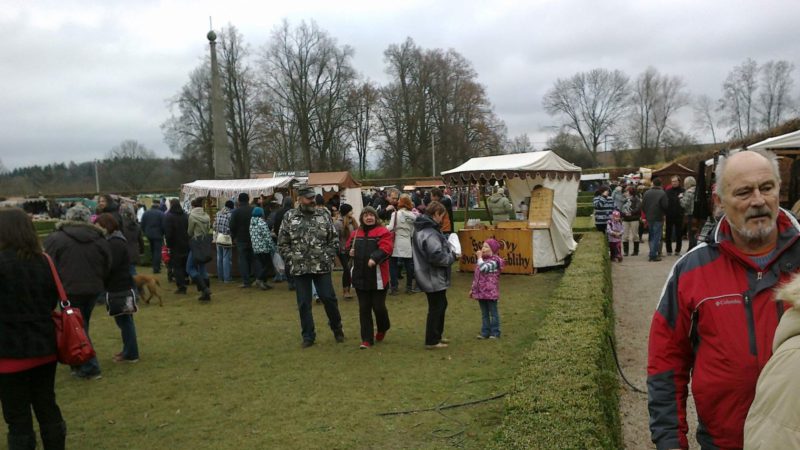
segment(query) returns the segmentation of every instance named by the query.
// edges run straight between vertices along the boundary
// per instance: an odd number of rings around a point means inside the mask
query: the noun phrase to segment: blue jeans
[[[114,318],[116,323],[120,330],[123,343],[122,355],[123,359],[134,360],[139,358],[138,346],[133,315],[129,314],[114,316]]]
[[[649,259],[652,260],[656,259],[658,256],[658,251],[660,250],[662,233],[663,229],[663,221],[659,221],[655,222],[650,222],[648,227]]]
[[[89,328],[91,316],[98,299],[102,294],[92,294],[88,295],[68,295],[73,307],[77,307],[81,312],[83,319],[84,330],[91,343],[92,342],[89,332]],[[99,364],[96,357],[94,357],[82,365],[77,367],[79,375],[85,376],[90,375],[99,374],[101,371]]]
[[[159,273],[161,269],[161,254],[162,248],[163,238],[154,239],[148,238],[151,250],[152,261],[152,265],[153,273]]]
[[[242,280],[243,284],[248,286],[251,285],[250,274],[251,267],[254,257],[251,244],[250,243],[237,241],[236,244],[238,255],[238,267]]]
[[[500,319],[497,306],[497,300],[484,300],[478,300],[482,315],[482,319],[481,336],[486,337],[492,336],[499,337],[500,335]]]
[[[398,287],[399,281],[398,277],[399,273],[400,264],[403,264],[406,274],[406,288],[410,290],[412,288],[413,284],[414,273],[413,258],[409,258],[391,257],[389,266],[390,270],[391,286],[394,290]]]
[[[231,273],[232,263],[232,247],[228,246],[217,245],[216,248],[217,252],[216,256],[217,272],[218,278],[224,282],[228,282],[232,281]]]
[[[322,302],[328,319],[328,324],[335,334],[341,332],[342,327],[341,318],[335,293],[332,283],[331,272],[318,274],[306,274],[294,276],[294,280],[296,287],[296,297],[300,319],[301,327],[301,334],[304,341],[314,342],[316,337],[314,321],[312,311],[312,286],[315,286]]]
[[[187,258],[186,271],[190,278],[200,277],[204,279],[208,279],[208,274],[206,270],[205,264],[196,263],[193,258],[190,250]]]

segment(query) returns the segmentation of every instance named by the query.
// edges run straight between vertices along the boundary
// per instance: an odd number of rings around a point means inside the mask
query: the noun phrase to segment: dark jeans
[[[2,405],[4,419],[8,426],[8,435],[34,435],[31,407],[35,413],[43,433],[53,427],[60,428],[64,420],[57,404],[54,389],[55,374],[57,363],[53,362],[29,369],[23,372],[0,374],[0,401]]]
[[[683,216],[671,217],[673,216],[666,216],[666,223],[665,238],[666,250],[668,253],[672,253],[672,243],[675,242],[675,252],[680,253],[682,247],[683,225]]]
[[[135,325],[133,315],[127,314],[122,314],[114,317],[116,323],[121,332],[121,336],[123,343],[122,356],[124,359],[131,360],[139,359],[139,353]]]
[[[663,227],[664,222],[660,221],[655,222],[648,222],[648,233],[649,255],[649,260],[653,260],[657,258],[661,246],[661,242]]]
[[[408,258],[390,257],[390,269],[391,287],[395,289],[398,287],[399,281],[400,264],[404,266],[406,274],[406,288],[410,290],[412,288],[413,284],[414,273],[413,258]]]
[[[255,255],[258,262],[258,274],[256,278],[266,283],[269,277],[273,277],[275,275],[275,271],[271,253],[260,253]]]
[[[314,342],[316,337],[315,328],[312,311],[312,283],[316,286],[317,292],[324,306],[325,311],[328,318],[328,324],[335,334],[341,332],[342,327],[341,318],[335,293],[332,283],[331,272],[318,274],[306,274],[294,276],[294,281],[296,288],[296,296],[301,325],[301,332],[303,341]]]
[[[236,244],[238,255],[238,269],[241,276],[243,284],[249,286],[252,282],[250,279],[250,273],[254,260],[254,255],[251,244],[246,242],[237,241]]]
[[[482,315],[482,319],[481,336],[486,337],[492,336],[499,337],[500,335],[500,319],[496,300],[478,300]]]
[[[426,324],[426,328],[425,345],[437,345],[441,340],[444,328],[445,314],[448,304],[446,296],[446,290],[436,292],[426,293],[428,304],[428,312]]]
[[[83,318],[84,330],[91,343],[92,342],[89,330],[90,321],[93,310],[98,300],[104,294],[72,295],[67,294],[72,306],[79,309]],[[81,366],[73,367],[73,369],[78,369],[78,373],[82,375],[90,375],[99,374],[101,371],[98,360],[95,356]]]
[[[188,253],[177,253],[173,252],[170,256],[170,265],[172,268],[173,274],[178,288],[185,289],[187,285],[186,274],[186,269],[188,258]]]
[[[163,239],[154,239],[148,238],[151,249],[152,261],[152,265],[153,273],[159,273],[161,268],[161,255]]]
[[[356,289],[359,305],[359,314],[362,342],[368,342],[374,345],[373,324],[373,311],[375,316],[375,322],[377,325],[377,332],[384,333],[389,330],[390,326],[388,311],[386,307],[387,290],[366,290]]]
[[[349,266],[350,258],[349,253],[345,252],[338,253],[338,255],[343,267],[342,284],[343,288],[349,288],[352,283],[352,276],[351,271]]]
[[[693,247],[697,245],[697,235],[698,231],[694,225],[693,219],[694,218],[690,215],[685,216],[686,220],[686,228],[688,236],[688,241],[689,247],[687,251],[692,249]]]

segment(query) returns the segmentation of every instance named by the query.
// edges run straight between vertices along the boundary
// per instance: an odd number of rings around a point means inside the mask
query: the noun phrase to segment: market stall
[[[316,192],[323,195],[326,202],[333,196],[338,195],[340,199],[340,203],[345,203],[350,204],[353,208],[353,213],[354,217],[359,217],[363,208],[361,192],[361,184],[353,178],[350,172],[343,171],[341,172],[312,172],[308,174],[307,184],[314,187]]]
[[[537,268],[560,266],[575,249],[577,245],[572,236],[572,226],[577,210],[577,195],[581,173],[581,169],[549,151],[536,152],[473,158],[455,169],[441,172],[446,184],[458,187],[476,184],[496,183],[507,186],[512,204],[518,209],[522,205],[528,206],[528,220],[503,221],[491,226],[467,226],[458,233],[463,252],[460,261],[460,270],[473,271],[475,262],[474,254],[484,240],[492,236],[501,243],[500,255],[506,260],[506,273],[534,273]]]
[[[272,195],[276,189],[283,188],[287,189],[291,187],[293,183],[298,180],[294,177],[275,177],[271,178],[242,179],[224,180],[197,180],[191,183],[182,184],[181,195],[184,200],[199,197],[207,197],[231,199],[236,198],[239,193],[246,193],[252,198],[263,195],[268,196]]]

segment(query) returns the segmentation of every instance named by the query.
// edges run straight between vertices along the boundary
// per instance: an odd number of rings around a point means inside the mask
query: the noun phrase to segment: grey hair
[[[692,176],[688,176],[684,179],[683,183],[685,188],[687,189],[691,187],[695,187],[696,185],[696,179]]]
[[[744,150],[758,154],[766,159],[770,164],[774,175],[779,184],[781,183],[780,169],[777,155],[770,151],[762,149],[757,149],[753,150]],[[721,158],[720,159],[715,170],[715,177],[717,189],[716,190],[717,194],[721,199],[725,195],[723,187],[724,185],[722,182],[729,157]]]

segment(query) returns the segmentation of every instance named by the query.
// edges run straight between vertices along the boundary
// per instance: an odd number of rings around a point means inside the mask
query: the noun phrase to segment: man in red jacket
[[[786,306],[773,300],[774,288],[800,269],[800,226],[790,214],[779,208],[780,177],[776,157],[769,152],[743,151],[723,160],[717,168],[718,198],[725,214],[712,234],[710,241],[696,247],[676,262],[666,283],[651,325],[648,361],[648,400],[651,436],[658,449],[688,448],[686,413],[689,378],[699,420],[697,439],[702,448],[736,449],[742,447],[744,422],[753,397],[758,376],[770,356],[775,329]]]

